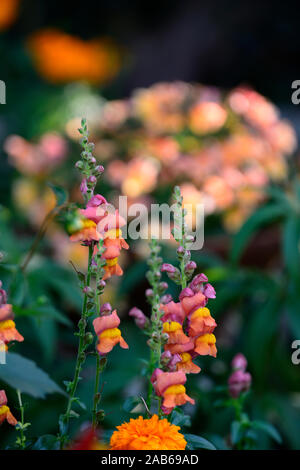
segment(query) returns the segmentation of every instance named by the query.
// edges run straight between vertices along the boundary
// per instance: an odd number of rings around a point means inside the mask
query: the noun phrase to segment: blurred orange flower
[[[120,67],[120,61],[119,54],[115,46],[110,43],[106,40],[93,40],[85,41],[80,38],[73,36],[55,29],[45,29],[35,33],[28,39],[28,48],[33,58],[34,63],[41,76],[48,81],[54,83],[63,83],[82,80],[94,84],[102,83],[114,77],[117,73]]]
[[[8,28],[15,21],[19,11],[19,6],[20,0],[0,0],[0,31],[2,31]]]

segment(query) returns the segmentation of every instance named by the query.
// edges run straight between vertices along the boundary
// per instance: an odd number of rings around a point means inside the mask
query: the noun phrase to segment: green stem
[[[79,380],[79,375],[86,358],[85,353],[85,338],[87,319],[87,306],[88,298],[87,294],[84,294],[83,304],[81,317],[79,323],[79,329],[78,333],[79,337],[79,342],[76,363],[74,376],[69,394],[68,402],[66,412],[62,417],[64,429],[60,436],[61,446],[62,448],[66,439],[71,412],[71,410],[77,388]],[[91,244],[89,247],[88,270],[86,281],[86,287],[90,287],[91,273],[91,264],[93,253],[93,247]]]
[[[97,426],[97,407],[100,400],[99,392],[100,374],[100,357],[98,353],[97,352],[96,361],[96,375],[95,380],[94,395],[93,404],[92,419],[92,423],[94,430]]]
[[[19,445],[21,449],[25,449],[26,445],[26,438],[24,432],[24,407],[22,401],[21,394],[20,390],[17,390],[17,394],[18,400],[19,405],[21,414],[21,420],[20,424],[21,424],[18,429],[19,429],[20,433]]]

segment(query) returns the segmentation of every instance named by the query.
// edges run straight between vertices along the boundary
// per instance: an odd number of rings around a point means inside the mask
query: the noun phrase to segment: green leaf
[[[56,436],[52,435],[48,434],[50,435],[45,435],[40,437],[35,443],[32,447],[32,450],[59,450],[59,442]]]
[[[205,439],[199,436],[191,434],[184,434],[184,436],[187,442],[189,450],[201,449],[212,450],[216,450],[215,446],[212,443]]]
[[[0,379],[15,389],[19,389],[23,393],[28,394],[36,398],[43,398],[50,393],[58,393],[65,394],[61,388],[42,370],[34,362],[15,353],[8,352],[6,356],[6,364],[0,365]]]
[[[274,439],[277,443],[281,444],[282,443],[282,439],[279,433],[276,428],[272,425],[266,422],[262,421],[254,421],[252,423],[251,422],[252,428],[260,430],[264,432]]]
[[[22,308],[15,305],[14,304],[13,309],[14,313],[19,316],[30,316],[38,318],[42,317],[43,318],[50,318],[54,320],[67,326],[72,326],[72,322],[63,314],[54,307],[50,305],[39,306],[35,306],[28,308]]]
[[[135,397],[133,396],[128,398],[127,398],[124,403],[123,406],[124,411],[131,413],[139,412],[140,410],[135,411],[135,409],[141,405],[142,403],[141,399],[139,397]]]
[[[191,426],[191,419],[189,415],[185,415],[183,411],[179,409],[180,410],[173,410],[171,420],[172,424],[182,427],[183,426],[187,426],[187,427]]]
[[[56,205],[57,207],[61,206],[66,203],[68,199],[68,195],[67,191],[63,188],[48,182],[48,186],[51,188],[55,195],[56,199]]]
[[[231,440],[233,445],[235,445],[240,441],[243,436],[243,430],[240,422],[236,421],[233,421],[231,425]]]
[[[253,236],[261,227],[271,223],[286,215],[286,207],[282,205],[269,204],[260,208],[256,210],[244,224],[238,233],[234,236],[230,256],[231,261],[234,265],[238,262],[242,254],[248,243]]]

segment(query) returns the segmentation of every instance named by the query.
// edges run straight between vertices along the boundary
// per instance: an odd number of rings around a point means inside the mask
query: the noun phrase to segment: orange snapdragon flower
[[[49,28],[36,32],[29,38],[28,47],[36,67],[41,76],[48,81],[54,83],[63,83],[82,80],[95,84],[104,82],[114,77],[120,68],[119,55],[115,47],[106,41],[100,40],[95,40],[85,41],[78,37],[73,36],[61,31]]]
[[[210,314],[210,310],[205,307],[200,307],[191,314],[190,319],[189,330],[188,332],[189,336],[193,337],[206,334],[207,333],[212,333],[217,325],[213,318]]]
[[[186,442],[183,435],[179,432],[180,427],[170,424],[167,419],[159,419],[156,414],[149,419],[144,419],[141,415],[136,419],[130,419],[130,423],[125,423],[120,426],[117,426],[117,431],[114,432],[111,438],[110,445],[110,450],[184,450],[186,447]]]
[[[195,401],[186,394],[186,390],[184,386],[186,379],[186,375],[182,371],[170,372],[164,372],[159,369],[156,369],[153,374],[151,380],[155,389],[157,395],[163,397],[162,409],[165,414],[169,414],[175,406],[180,406],[188,402],[194,405]]]
[[[23,336],[17,331],[15,323],[13,320],[14,316],[12,310],[12,304],[5,304],[0,307],[0,340],[6,344],[11,341],[16,341],[20,342],[24,341]]]
[[[73,242],[78,242],[87,243],[91,241],[99,241],[101,237],[101,236],[97,231],[97,226],[95,222],[91,220],[82,218],[79,223],[80,227],[77,231],[76,231],[70,236],[70,240]]]
[[[14,426],[18,423],[16,419],[11,412],[9,407],[7,405],[7,399],[6,394],[4,390],[0,390],[0,424],[2,424],[6,419],[9,424],[10,424]]]
[[[168,344],[185,344],[189,342],[189,338],[184,334],[183,329],[181,324],[175,321],[168,321],[163,323],[163,332],[168,334],[169,338],[168,339]]]
[[[96,333],[98,337],[97,349],[100,354],[106,354],[112,350],[116,344],[120,344],[123,349],[128,349],[128,345],[121,336],[121,332],[118,327],[120,323],[120,320],[115,309],[111,314],[106,316],[98,317],[93,321],[93,325]]]
[[[209,355],[215,357],[217,353],[217,349],[215,345],[216,341],[216,338],[214,334],[210,334],[208,333],[198,337],[195,341],[195,346],[194,350],[197,354],[202,355]]]
[[[192,362],[192,356],[189,352],[184,352],[178,355],[181,357],[181,361],[176,364],[177,371],[181,371],[185,373],[185,374],[190,373],[199,373],[201,370],[201,368]]]

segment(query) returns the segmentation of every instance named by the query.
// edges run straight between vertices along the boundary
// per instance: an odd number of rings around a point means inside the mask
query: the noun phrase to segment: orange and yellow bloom
[[[0,424],[2,424],[6,419],[9,424],[10,424],[14,426],[18,423],[16,419],[11,412],[9,407],[7,405],[7,399],[6,394],[4,390],[0,390]]]
[[[141,415],[136,419],[131,419],[130,422],[118,426],[116,431],[113,434],[110,441],[110,450],[185,450],[187,442],[184,437],[180,432],[180,427],[169,423],[167,419],[159,419],[156,414],[149,419],[144,419]]]
[[[96,333],[98,337],[97,349],[100,354],[106,354],[112,350],[114,346],[118,344],[124,349],[129,349],[127,344],[122,337],[120,329],[118,327],[120,324],[120,320],[115,309],[111,314],[99,317],[98,317],[93,321],[93,325]]]
[[[194,405],[195,401],[186,394],[186,390],[184,385],[186,381],[186,375],[182,371],[170,372],[164,372],[159,369],[156,369],[153,374],[151,380],[157,395],[163,397],[162,409],[165,414],[169,414],[175,406],[180,406],[188,402]]]

